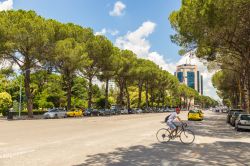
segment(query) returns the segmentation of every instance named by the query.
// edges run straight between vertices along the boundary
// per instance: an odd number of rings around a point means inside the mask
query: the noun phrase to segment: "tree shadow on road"
[[[140,145],[127,148],[117,148],[115,151],[107,153],[101,153],[87,156],[87,159],[82,163],[74,166],[84,166],[86,165],[91,166],[135,166],[141,165],[154,166],[168,166],[183,165],[187,166],[210,165],[250,165],[249,151],[250,143],[232,142],[218,142],[207,144],[202,144],[184,145],[179,142],[170,142],[166,144],[156,143],[149,146],[142,146]]]

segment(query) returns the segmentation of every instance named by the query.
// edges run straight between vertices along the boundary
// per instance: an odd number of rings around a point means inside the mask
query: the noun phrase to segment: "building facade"
[[[178,66],[177,67],[177,71],[176,69],[175,75],[181,83],[183,83],[187,85],[187,86],[192,88],[196,90],[199,94],[203,95],[203,77],[198,70],[196,65],[187,64],[183,64]]]

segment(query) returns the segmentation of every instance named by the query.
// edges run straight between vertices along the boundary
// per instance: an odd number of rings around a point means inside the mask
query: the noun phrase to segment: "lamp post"
[[[22,78],[20,81],[20,86],[19,99],[19,119],[21,116],[21,109],[22,95]]]
[[[22,76],[20,79],[20,85],[19,98],[19,120],[21,117],[21,111],[22,105],[21,107],[22,97]],[[24,73],[28,70],[29,70],[31,69],[27,69],[23,71],[21,69],[21,77],[23,72]]]

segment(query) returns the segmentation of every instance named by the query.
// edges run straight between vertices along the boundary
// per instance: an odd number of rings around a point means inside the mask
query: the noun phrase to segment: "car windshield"
[[[230,110],[229,113],[231,115],[235,112],[243,112],[243,110],[239,110],[241,109],[237,110]]]
[[[241,112],[235,112],[234,114],[237,118],[239,115],[240,113],[241,115]]]
[[[196,110],[190,110],[189,113],[198,113],[198,111]]]
[[[241,115],[241,120],[249,120],[250,122],[250,115]]]
[[[52,109],[47,112],[57,112],[59,110],[55,109]]]

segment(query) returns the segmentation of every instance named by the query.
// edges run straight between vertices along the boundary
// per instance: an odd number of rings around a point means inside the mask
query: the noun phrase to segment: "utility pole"
[[[22,95],[22,80],[20,80],[20,86],[19,99],[19,119],[21,116],[21,109]]]

